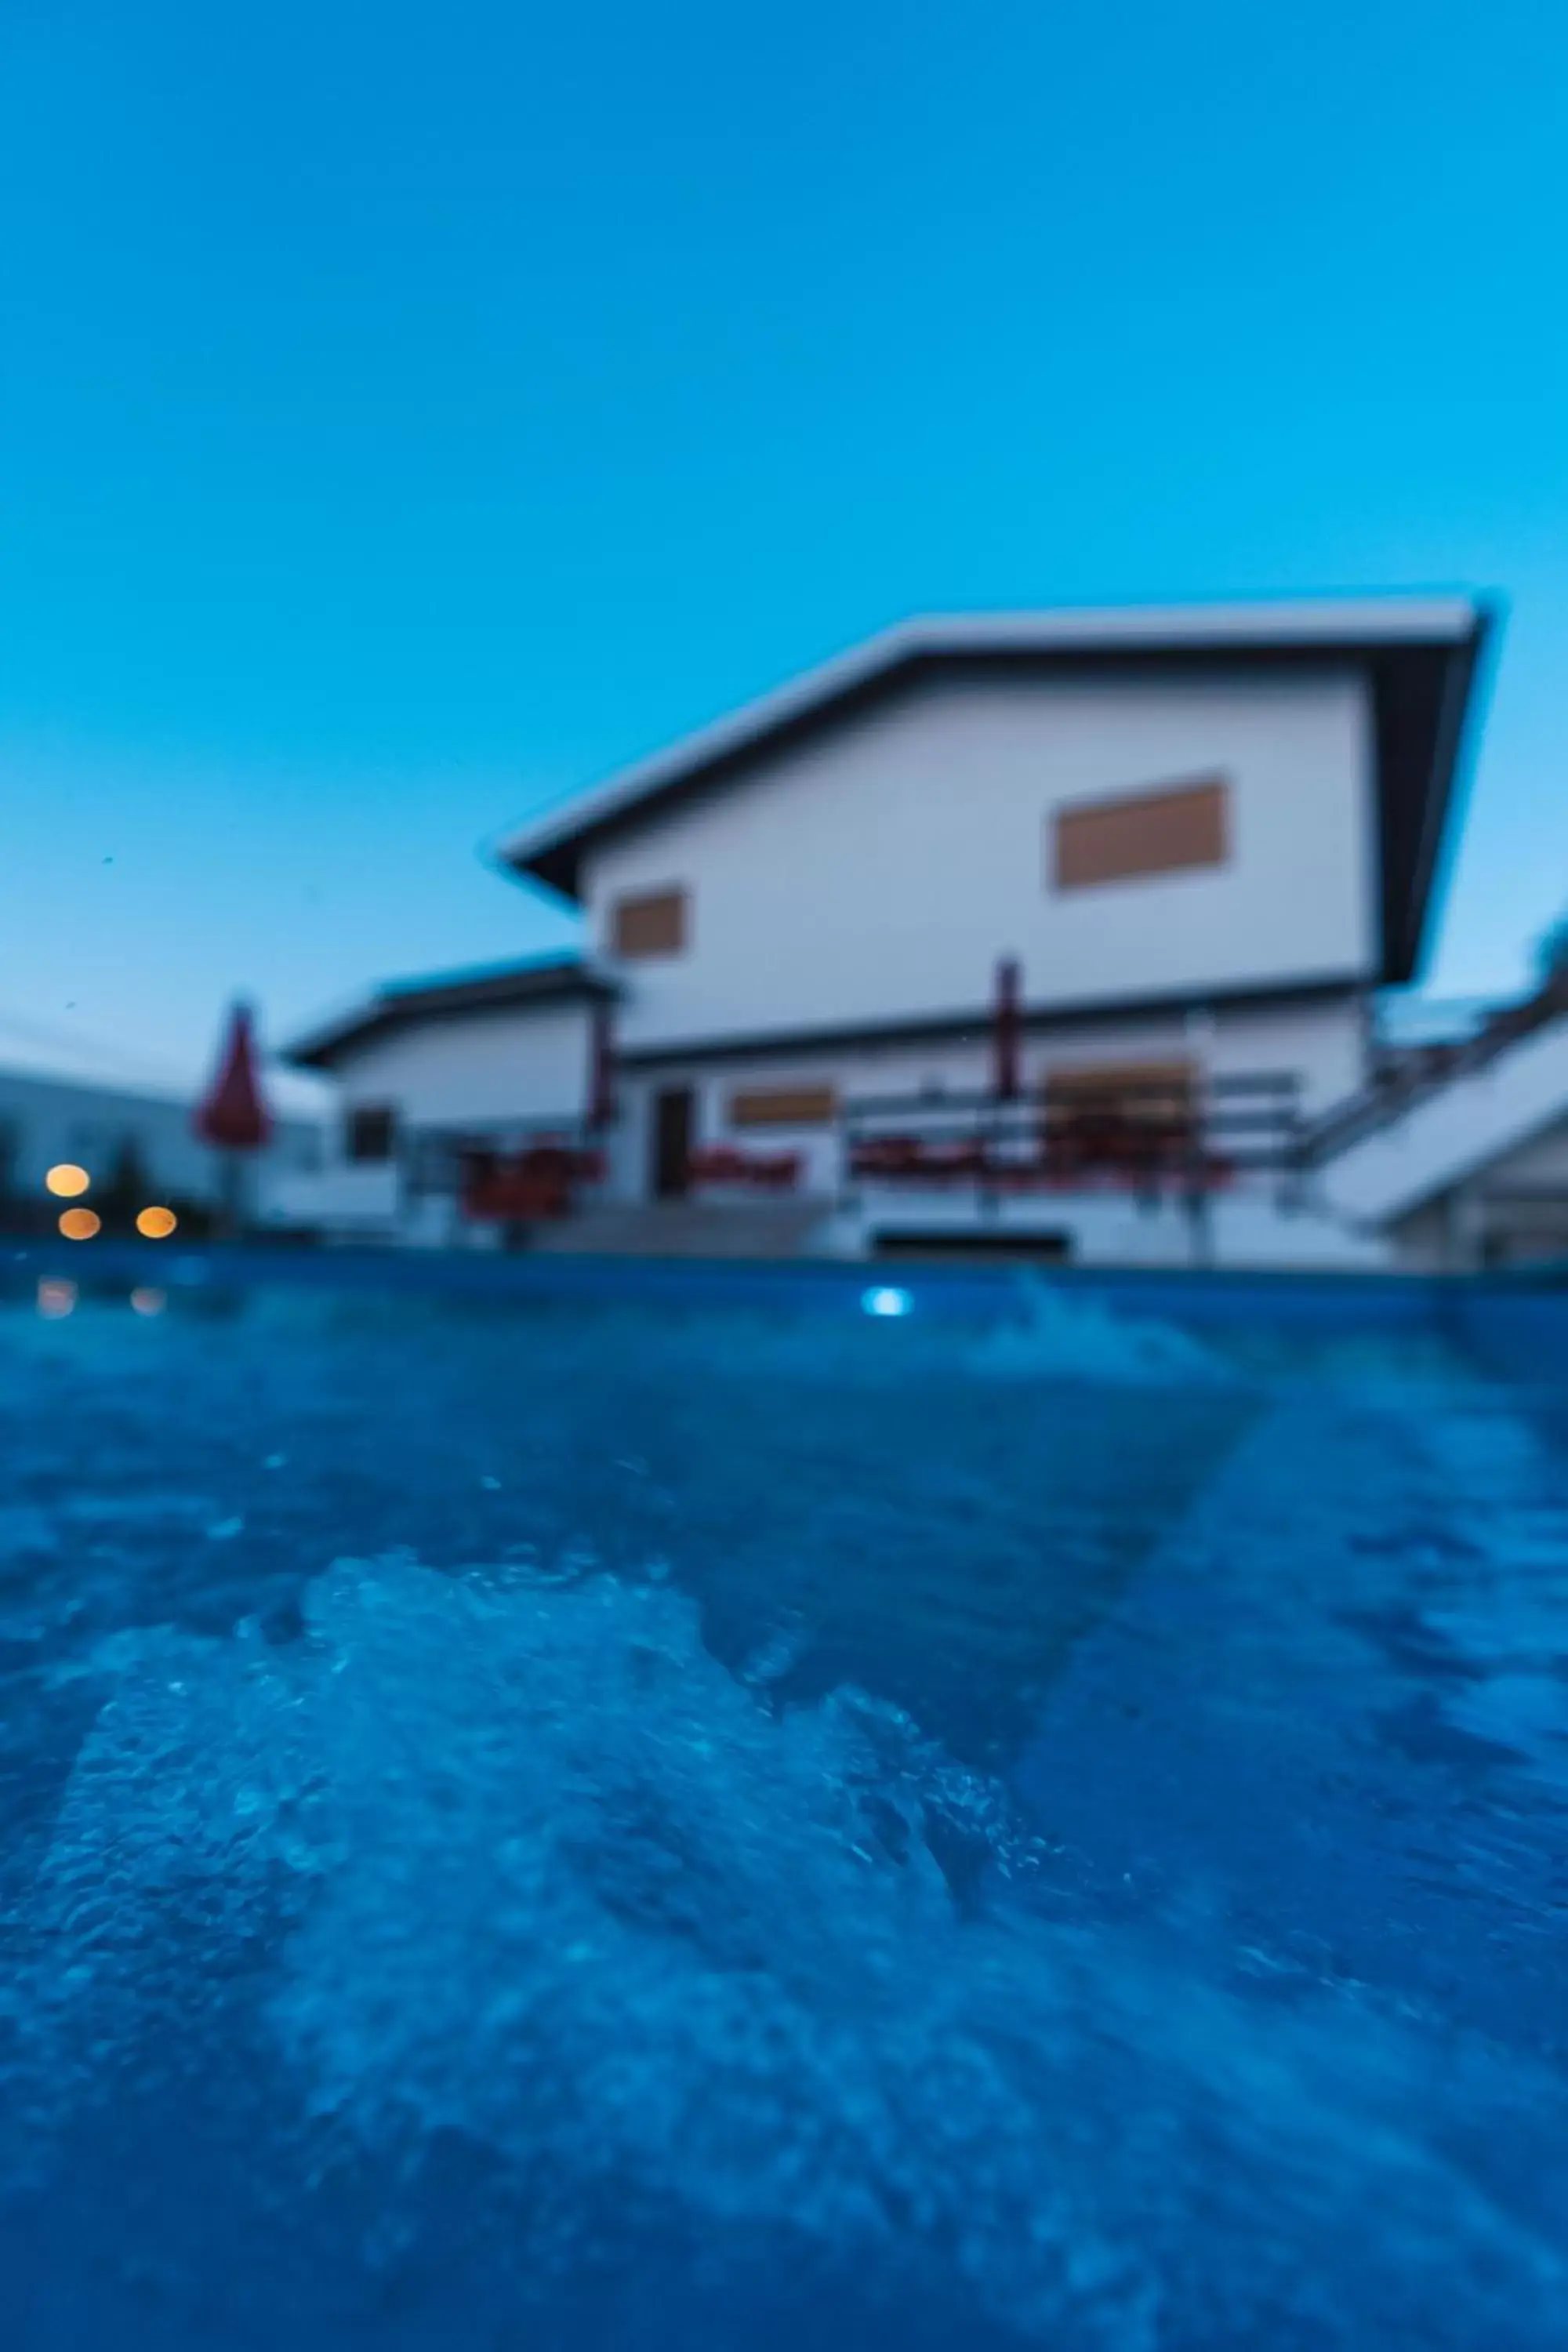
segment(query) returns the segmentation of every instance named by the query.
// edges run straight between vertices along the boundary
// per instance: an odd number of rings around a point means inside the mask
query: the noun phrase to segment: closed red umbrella
[[[997,964],[993,1022],[993,1091],[998,1101],[1016,1100],[1021,1091],[1022,1003],[1020,968],[1016,958],[1003,958]]]
[[[211,1145],[230,1152],[249,1152],[260,1149],[271,1136],[272,1120],[260,1091],[251,1013],[247,1005],[238,1003],[232,1010],[221,1060],[211,1087],[196,1107],[194,1124],[199,1137]]]
[[[198,1137],[220,1151],[222,1173],[220,1190],[223,1228],[234,1234],[241,1232],[247,1221],[243,1169],[246,1158],[264,1147],[272,1131],[272,1120],[260,1089],[252,1020],[248,1007],[240,1003],[233,1007],[218,1066],[211,1086],[196,1106],[193,1122]]]

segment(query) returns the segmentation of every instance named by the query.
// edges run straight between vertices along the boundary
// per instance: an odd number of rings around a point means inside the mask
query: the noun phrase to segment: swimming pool
[[[443,1295],[433,1274],[264,1281],[149,1258],[92,1292],[19,1260],[0,1302],[0,2305],[20,2352],[364,2346],[366,2352],[740,2352],[740,2347],[1096,2347],[1556,2346],[1567,2314],[1568,1296],[1402,1286],[1081,1285],[876,1272],[881,1304],[851,1276],[519,1277],[514,1298]]]

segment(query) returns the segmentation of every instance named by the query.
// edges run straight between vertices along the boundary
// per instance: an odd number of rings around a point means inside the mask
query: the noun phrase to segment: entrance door
[[[653,1101],[651,1190],[658,1200],[683,1197],[688,1189],[693,1125],[694,1096],[689,1086],[659,1089]]]

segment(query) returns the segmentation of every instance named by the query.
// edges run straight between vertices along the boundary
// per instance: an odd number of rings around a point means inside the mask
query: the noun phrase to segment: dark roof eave
[[[1445,894],[1457,838],[1453,817],[1468,793],[1479,714],[1501,630],[1502,614],[1497,601],[1477,600],[1475,626],[1468,635],[1447,646],[1437,668],[1430,719],[1430,750],[1415,821],[1403,826],[1397,772],[1397,763],[1382,740],[1380,713],[1379,770],[1382,862],[1382,983],[1401,986],[1416,979],[1430,946],[1438,903]]]
[[[527,875],[574,905],[580,904],[581,850],[598,835],[592,829],[556,846],[549,848],[531,860],[515,861],[502,855],[499,860],[500,870],[510,876]]]
[[[623,993],[619,983],[608,974],[579,964],[490,976],[479,981],[389,989],[377,993],[367,1005],[286,1047],[279,1059],[300,1069],[330,1070],[344,1055],[377,1037],[423,1021],[437,1021],[478,1013],[511,1011],[613,999]]]

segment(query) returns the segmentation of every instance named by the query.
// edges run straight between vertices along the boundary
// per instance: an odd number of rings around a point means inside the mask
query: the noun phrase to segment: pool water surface
[[[1547,1353],[1521,1378],[1421,1317],[1189,1316],[1121,1294],[1020,1286],[1001,1314],[904,1314],[562,1297],[505,1304],[269,1286],[71,1296],[17,1274],[0,1312],[0,2308],[19,2350],[374,2352],[741,2352],[741,2347],[1556,2347],[1568,2336],[1568,1387]]]

